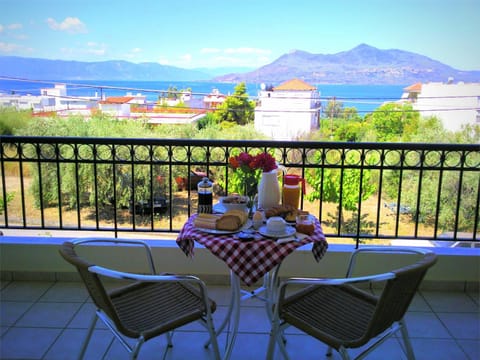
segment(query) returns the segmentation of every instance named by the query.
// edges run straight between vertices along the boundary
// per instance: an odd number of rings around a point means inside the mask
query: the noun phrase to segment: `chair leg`
[[[275,344],[278,343],[280,351],[284,359],[289,359],[288,353],[287,353],[285,345],[286,341],[284,337],[283,330],[276,320],[272,324],[268,346],[266,360],[272,360],[274,356],[275,350]]]
[[[277,340],[279,347],[280,350],[284,358],[288,360],[289,358],[288,354],[286,350],[286,338],[285,338],[283,330],[281,329],[277,336]]]
[[[132,360],[136,360],[138,356],[140,349],[144,343],[145,341],[143,337],[144,336],[141,336],[133,348],[130,354],[130,359]]]
[[[405,321],[404,319],[403,319],[399,321],[400,329],[405,347],[407,358],[407,359],[411,360],[415,360],[415,356],[413,350],[409,337],[408,332]]]
[[[272,360],[274,355],[276,339],[275,340],[275,335],[272,330],[270,333],[269,341],[268,345],[267,352],[266,360]]]
[[[89,327],[87,331],[87,334],[83,342],[82,347],[78,356],[78,360],[82,360],[84,356],[89,342],[94,329],[98,318],[96,312],[95,312],[93,316]]]
[[[332,355],[332,347],[330,346],[328,346],[326,354],[327,357],[331,357]]]
[[[211,316],[207,316],[206,320],[206,324],[210,337],[209,342],[212,346],[213,354],[214,352],[214,357],[216,360],[220,360],[221,358],[220,356],[220,352],[218,344],[217,337],[212,317]]]
[[[340,354],[343,360],[350,360],[350,357],[348,352],[342,345],[338,350],[338,351]]]
[[[173,335],[173,331],[169,332],[166,333],[167,342],[167,346],[171,348],[172,346],[173,348],[173,343],[172,339]]]

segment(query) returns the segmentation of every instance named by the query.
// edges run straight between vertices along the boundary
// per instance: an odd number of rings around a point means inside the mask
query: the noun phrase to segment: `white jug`
[[[280,204],[281,197],[279,183],[278,178],[279,174],[282,174],[278,171],[283,169],[283,167],[279,167],[269,172],[263,172],[260,181],[258,185],[258,208],[263,209],[267,209]]]

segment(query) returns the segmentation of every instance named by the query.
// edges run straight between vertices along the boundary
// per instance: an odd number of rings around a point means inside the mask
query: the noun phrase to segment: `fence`
[[[254,152],[269,151],[288,172],[297,174],[307,179],[307,191],[301,200],[301,206],[319,218],[327,237],[345,242],[387,241],[398,238],[407,239],[466,241],[473,243],[478,241],[480,198],[480,145],[469,144],[297,142],[224,140],[34,137],[0,136],[0,170],[1,174],[0,227],[11,229],[26,229],[131,232],[175,233],[196,209],[196,183],[205,173],[214,180],[216,196],[228,193],[233,174],[228,162],[229,157],[243,151]]]

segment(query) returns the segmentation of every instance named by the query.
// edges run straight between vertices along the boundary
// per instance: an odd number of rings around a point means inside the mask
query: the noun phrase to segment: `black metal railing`
[[[178,232],[187,218],[196,211],[196,183],[205,173],[214,179],[216,195],[227,194],[232,173],[228,161],[229,157],[241,151],[256,152],[269,151],[289,173],[295,173],[307,179],[307,193],[301,198],[301,205],[320,219],[327,237],[359,242],[395,239],[478,241],[480,198],[480,146],[471,144],[365,143],[253,141],[231,140],[151,139],[0,136],[0,170],[1,176],[0,227],[11,229],[74,230],[128,232]]]

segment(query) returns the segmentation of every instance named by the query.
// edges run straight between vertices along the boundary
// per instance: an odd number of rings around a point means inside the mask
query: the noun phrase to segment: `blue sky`
[[[88,61],[125,60],[133,62],[156,62],[186,68],[211,67],[257,67],[270,63],[282,55],[296,49],[316,54],[330,54],[349,50],[362,42],[381,49],[399,49],[419,53],[462,70],[480,70],[480,0],[329,0],[245,0],[241,1],[193,0],[168,1],[162,0],[0,0],[0,55],[11,55],[55,59]]]

